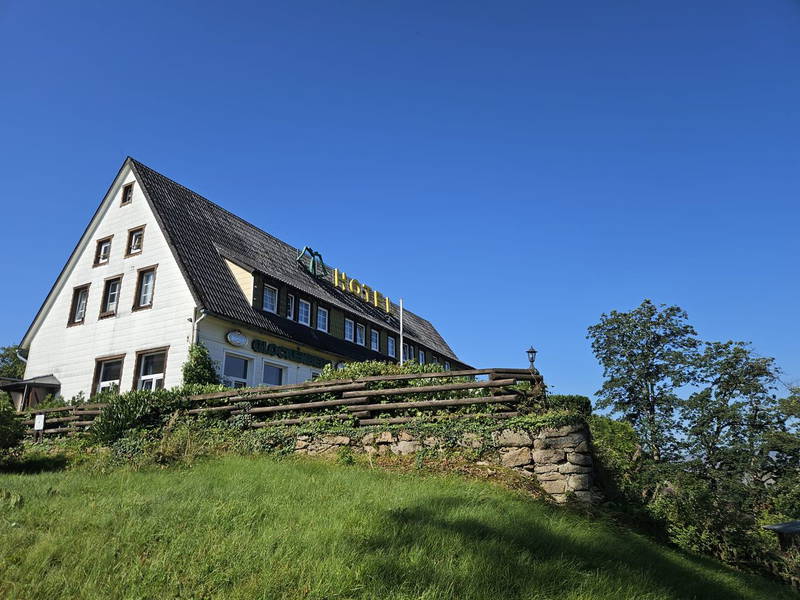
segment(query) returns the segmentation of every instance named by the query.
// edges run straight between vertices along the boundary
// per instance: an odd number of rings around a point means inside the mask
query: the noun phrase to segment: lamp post
[[[542,407],[546,410],[549,408],[547,399],[546,390],[541,375],[534,365],[537,353],[537,350],[532,346],[526,351],[529,362],[529,366],[532,377],[531,386],[532,386],[531,393],[535,396],[538,390],[541,394],[541,399]]]
[[[532,345],[526,352],[527,354],[532,374],[538,374],[538,370],[536,369],[534,365],[537,353],[537,351]]]

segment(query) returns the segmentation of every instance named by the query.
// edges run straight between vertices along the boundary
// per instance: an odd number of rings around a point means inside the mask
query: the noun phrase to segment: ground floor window
[[[364,325],[360,323],[356,325],[356,343],[363,346],[365,345],[365,341],[366,329]]]
[[[166,350],[140,353],[137,360],[136,380],[136,389],[143,390],[147,390],[160,389],[164,387],[164,382],[166,359],[167,354]]]
[[[97,393],[105,391],[110,391],[119,390],[120,386],[123,362],[123,356],[120,356],[97,360],[95,378],[96,382],[95,391]]]
[[[239,388],[248,386],[248,379],[249,361],[247,358],[231,354],[226,354],[223,369],[224,379],[223,383],[228,387]]]
[[[274,385],[278,386],[283,384],[283,368],[265,362],[263,366],[263,377],[262,381],[264,385]]]
[[[424,364],[425,362],[425,354],[424,350],[420,349],[419,348],[418,355],[418,360],[419,364]]]
[[[387,354],[391,357],[396,357],[395,338],[390,335],[387,339]]]

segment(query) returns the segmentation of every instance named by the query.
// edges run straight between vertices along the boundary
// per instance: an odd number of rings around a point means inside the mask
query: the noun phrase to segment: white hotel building
[[[466,368],[429,321],[404,310],[404,344],[400,349],[398,307],[370,288],[325,268],[312,254],[303,253],[133,159],[127,157],[23,339],[20,352],[28,357],[24,380],[0,383],[0,388],[10,392],[18,408],[34,406],[48,393],[57,393],[68,399],[82,392],[88,397],[112,385],[123,390],[179,386],[190,344],[195,340],[207,346],[224,382],[232,386],[297,383],[313,377],[325,364],[359,360],[397,361],[402,350],[406,359],[441,363],[444,368]]]

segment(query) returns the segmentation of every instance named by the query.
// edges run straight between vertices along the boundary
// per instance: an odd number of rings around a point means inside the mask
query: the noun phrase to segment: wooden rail
[[[264,419],[251,421],[250,426],[256,428],[278,425],[294,425],[324,421],[347,421],[360,426],[405,423],[422,418],[436,421],[447,418],[462,418],[478,416],[501,419],[517,416],[522,405],[541,390],[541,376],[526,369],[496,368],[393,375],[322,381],[312,381],[296,384],[233,389],[188,397],[187,401],[201,406],[187,410],[186,414],[215,416],[220,419],[245,414]],[[101,413],[105,404],[93,403],[28,411],[22,414],[29,433],[33,433],[34,415],[44,415],[44,429],[35,433],[45,435],[84,432]],[[423,411],[426,416],[377,416],[381,414],[406,410]],[[488,412],[456,413],[454,411],[475,406],[485,406]],[[513,388],[521,382],[531,382],[533,391]],[[452,378],[469,379],[465,381],[447,382]],[[487,380],[477,381],[478,376],[488,376]],[[464,396],[465,391],[473,394]]]

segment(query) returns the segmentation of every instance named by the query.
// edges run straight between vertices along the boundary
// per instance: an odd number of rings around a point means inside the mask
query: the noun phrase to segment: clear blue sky
[[[538,365],[555,392],[593,394],[602,378],[584,334],[604,310],[632,308],[645,298],[684,307],[703,338],[751,340],[759,353],[776,357],[790,382],[800,379],[799,261],[800,119],[800,3],[788,0],[501,2],[186,2],[40,2],[0,1],[0,196],[3,208],[0,346],[19,341],[125,156],[131,155],[290,243],[318,248],[326,259],[433,321],[463,360],[479,366],[525,366],[524,350],[532,343],[540,350]]]

